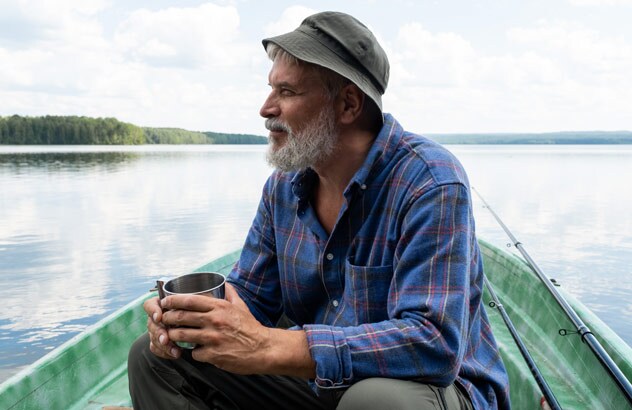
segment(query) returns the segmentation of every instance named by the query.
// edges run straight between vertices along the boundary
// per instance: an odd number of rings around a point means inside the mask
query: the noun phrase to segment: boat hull
[[[616,384],[607,374],[578,334],[560,335],[560,329],[572,330],[572,325],[543,285],[523,260],[484,241],[480,241],[486,273],[496,293],[562,408],[575,409],[625,409],[631,407]],[[105,406],[130,406],[127,377],[127,354],[130,344],[146,330],[146,316],[142,308],[142,302],[152,294],[142,296],[100,322],[0,385],[0,401],[3,409],[101,409]],[[529,368],[496,308],[489,305],[491,301],[490,292],[486,289],[483,295],[488,315],[510,378],[511,401],[514,409],[541,409],[542,394]],[[560,288],[561,292],[596,336],[629,380],[632,376],[632,349],[588,309]],[[227,274],[239,256],[238,250],[195,270],[212,270]]]
[[[629,409],[630,405],[623,393],[578,333],[570,320],[554,298],[523,259],[483,241],[479,241],[483,255],[485,273],[535,362],[562,408],[567,409]],[[516,344],[503,321],[498,309],[490,306],[491,297],[487,288],[483,298],[487,303],[487,311],[505,364],[509,373],[511,401],[515,408],[538,408],[543,396]],[[592,332],[628,379],[632,377],[632,351],[627,344],[585,306],[559,286],[558,290]]]

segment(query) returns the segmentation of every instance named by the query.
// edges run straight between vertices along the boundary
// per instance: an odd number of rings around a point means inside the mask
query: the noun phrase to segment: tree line
[[[197,132],[174,128],[159,128],[141,127],[120,121],[114,118],[95,118],[80,116],[51,116],[33,117],[15,115],[4,117],[0,116],[0,144],[9,145],[127,145],[150,144],[267,144],[266,137],[246,134],[231,134],[211,132]]]

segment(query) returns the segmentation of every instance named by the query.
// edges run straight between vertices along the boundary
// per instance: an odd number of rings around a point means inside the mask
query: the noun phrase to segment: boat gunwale
[[[541,303],[536,310],[547,309],[549,323],[543,323],[542,318],[533,319],[529,313],[535,312],[523,303],[518,303],[521,299],[520,293],[504,287],[500,292],[507,303],[509,314],[519,325],[520,333],[539,366],[553,390],[563,397],[557,399],[571,408],[578,406],[591,406],[588,408],[608,408],[604,403],[625,398],[616,381],[598,361],[598,357],[591,351],[578,334],[571,332],[564,337],[558,332],[560,328],[571,329],[573,324],[548,292],[539,293],[540,288],[545,288],[540,279],[523,258],[479,238],[486,274],[494,285],[509,280],[513,282],[511,286],[530,284],[528,288],[521,288],[524,294],[531,292],[530,297],[537,299]],[[595,330],[597,339],[606,341],[603,345],[606,351],[620,367],[629,380],[632,376],[632,348],[599,318],[577,299],[560,287],[561,294],[581,318]],[[506,363],[511,370],[523,375],[526,362],[521,355],[509,354],[507,349],[501,351],[501,356],[507,356],[511,363]],[[493,328],[496,338],[501,340],[500,333],[505,331],[506,325],[497,320]],[[603,389],[606,385],[618,397],[604,400]],[[542,354],[541,346],[552,348],[554,354],[550,355]],[[495,272],[514,275],[514,278],[498,277],[493,278]],[[490,320],[494,310],[486,306]],[[604,384],[604,379],[597,375],[607,375],[608,384]],[[515,347],[509,342],[509,351]],[[563,360],[569,356],[576,360]],[[592,394],[586,395],[589,390]]]
[[[139,326],[143,332],[146,316],[140,307],[145,299],[151,297],[155,293],[148,293],[137,298],[96,323],[80,334],[75,336],[44,356],[0,384],[0,396],[4,399],[3,395],[15,385],[23,383],[37,373],[48,371],[47,367],[53,368],[56,361],[63,361],[63,356],[83,342],[103,331],[107,333],[107,328],[121,328],[118,332],[123,332],[127,326],[116,323],[129,314],[131,320],[125,324],[142,320]],[[582,318],[592,327],[607,351],[620,366],[628,378],[632,373],[632,349],[611,329],[582,303],[563,289],[562,294]],[[116,383],[116,392],[122,395],[121,380],[126,374],[126,354],[124,360],[120,358],[107,375],[73,398],[67,408],[78,409],[103,407],[94,399]],[[484,261],[487,248],[499,256],[502,262],[520,269],[529,269],[525,261],[518,256],[480,239]],[[210,270],[226,272],[239,257],[240,249],[227,254],[192,271],[194,272]],[[503,356],[517,363],[521,357],[514,345],[508,344]],[[535,383],[527,369],[518,365],[514,370],[517,377],[531,383]],[[59,375],[59,370],[31,388],[30,395],[34,394],[37,389],[45,388],[51,380]],[[533,400],[537,400],[537,386],[519,386],[528,395],[533,395]],[[8,408],[23,408],[20,403],[28,399],[24,394],[20,400],[15,400]],[[77,356],[78,362],[100,347],[96,346],[92,349],[83,350],[83,356]],[[108,404],[128,405],[129,397],[121,397],[121,402]],[[488,315],[492,315],[489,306],[485,305]],[[511,267],[507,266],[507,271],[511,272]]]
[[[13,400],[9,405],[8,409],[19,408],[20,404],[37,394],[39,390],[51,383],[82,361],[87,360],[101,347],[114,338],[120,340],[114,336],[123,334],[135,323],[142,321],[142,325],[136,326],[145,330],[146,315],[142,309],[138,309],[146,299],[156,295],[156,292],[149,292],[141,295],[90,326],[82,332],[74,336],[37,360],[0,383],[0,396],[3,400]],[[110,366],[106,378],[97,378],[97,382],[73,395],[72,403],[88,402],[87,398],[89,393],[99,391],[98,386],[106,387],[117,379],[110,374],[119,369],[126,363],[127,355],[123,359]],[[237,250],[228,253],[192,271],[195,272],[209,270],[224,272],[233,265],[242,250]],[[95,345],[91,347],[90,342],[93,337],[100,341]],[[72,357],[72,361],[65,363],[67,357]],[[75,404],[65,407],[76,407]],[[128,316],[129,320],[121,320]]]

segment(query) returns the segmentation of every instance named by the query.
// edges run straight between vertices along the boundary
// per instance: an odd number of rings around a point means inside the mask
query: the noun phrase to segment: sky
[[[632,130],[632,0],[453,0],[439,1],[387,0],[285,1],[265,0],[202,1],[128,0],[0,0],[0,116],[76,115],[94,117],[112,117],[141,126],[182,128],[197,131],[267,134],[258,110],[269,92],[267,76],[271,66],[260,39],[293,30],[308,15],[329,9],[349,13],[365,23],[374,33],[388,54],[391,67],[390,83],[383,98],[384,110],[394,115],[407,130],[423,134],[432,133],[547,132],[569,130]]]

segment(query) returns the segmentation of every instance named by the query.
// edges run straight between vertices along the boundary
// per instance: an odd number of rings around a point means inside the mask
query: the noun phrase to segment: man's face
[[[268,162],[281,171],[295,171],[308,167],[314,167],[324,162],[334,150],[337,139],[336,121],[333,102],[326,92],[322,81],[316,71],[304,65],[291,64],[280,58],[276,58],[269,76],[269,83],[272,89],[260,112],[266,119],[266,127],[270,132],[269,147],[267,155]]]

